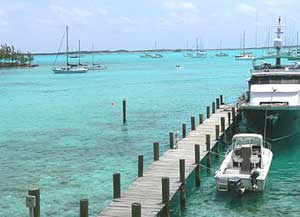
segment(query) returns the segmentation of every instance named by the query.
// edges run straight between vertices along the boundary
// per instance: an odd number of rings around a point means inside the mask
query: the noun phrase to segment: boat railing
[[[263,140],[263,144],[264,148],[266,148],[270,150],[272,150],[272,146],[271,143],[265,140]]]

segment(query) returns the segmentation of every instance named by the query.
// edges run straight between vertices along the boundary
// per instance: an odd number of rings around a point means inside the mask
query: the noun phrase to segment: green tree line
[[[0,48],[0,66],[3,65],[23,65],[28,64],[30,65],[33,60],[34,59],[32,54],[28,52],[29,53],[22,53],[21,51],[14,49],[16,48],[12,45],[6,45],[8,44],[2,45],[1,43]]]

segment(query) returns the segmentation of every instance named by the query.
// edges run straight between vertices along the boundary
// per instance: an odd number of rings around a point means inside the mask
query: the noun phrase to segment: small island
[[[6,45],[8,44],[2,45],[1,43],[0,48],[0,68],[7,67],[33,67],[38,65],[32,64],[31,64],[34,59],[32,54],[30,52],[24,53],[18,50],[17,51],[13,45]]]

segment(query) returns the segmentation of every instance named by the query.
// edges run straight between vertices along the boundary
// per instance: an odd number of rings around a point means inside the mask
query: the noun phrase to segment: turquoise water
[[[41,188],[41,216],[79,216],[79,199],[89,198],[91,216],[94,216],[110,202],[112,197],[112,174],[120,171],[122,178],[122,189],[126,189],[137,175],[137,155],[145,154],[146,167],[150,164],[152,157],[152,143],[159,140],[162,152],[168,149],[168,131],[178,129],[184,122],[189,126],[190,116],[204,113],[205,109],[219,94],[223,94],[226,102],[233,102],[247,87],[246,80],[249,76],[250,62],[244,61],[237,62],[231,57],[216,58],[212,51],[207,59],[196,59],[184,58],[182,53],[164,53],[164,59],[150,59],[140,58],[138,53],[122,54],[101,54],[95,56],[95,61],[100,61],[107,66],[107,70],[90,72],[86,74],[74,75],[54,75],[51,70],[55,56],[36,56],[35,61],[40,67],[29,69],[0,69],[0,148],[1,152],[0,165],[0,187],[1,193],[0,216],[28,216],[25,204],[25,197],[28,188],[37,187]],[[250,194],[237,199],[216,194],[213,177],[207,176],[202,181],[201,190],[192,189],[187,200],[187,210],[181,213],[174,205],[173,216],[264,216],[268,215],[281,216],[300,216],[300,210],[300,189],[297,183],[300,181],[299,163],[300,151],[299,139],[288,144],[274,145],[274,158],[269,178],[269,186],[264,194]],[[121,103],[123,98],[127,99],[128,123],[126,127],[122,126]],[[91,61],[91,56],[84,56],[82,62]],[[63,63],[65,58],[59,56],[58,63]],[[183,69],[175,68],[178,63]]]

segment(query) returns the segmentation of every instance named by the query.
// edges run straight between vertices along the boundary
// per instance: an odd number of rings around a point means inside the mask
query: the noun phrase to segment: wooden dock
[[[184,179],[190,175],[197,167],[197,165],[199,170],[200,165],[195,162],[195,144],[198,144],[200,148],[200,161],[210,152],[207,148],[212,149],[217,142],[216,137],[216,127],[218,124],[220,131],[220,136],[232,124],[232,120],[235,119],[235,109],[227,105],[221,105],[219,109],[215,108],[213,103],[212,110],[212,114],[207,113],[210,118],[206,119],[203,123],[195,127],[196,129],[187,133],[186,138],[181,139],[178,143],[178,148],[174,149],[170,149],[167,151],[149,166],[148,170],[144,172],[142,177],[138,177],[126,191],[121,193],[121,197],[113,199],[113,200],[102,212],[98,214],[98,217],[130,217],[135,215],[132,212],[132,203],[140,203],[141,207],[141,216],[146,217],[153,217],[159,215],[167,203],[163,203],[162,177],[169,177],[169,197],[170,201],[174,195],[181,189],[182,183],[180,177],[179,163],[180,159],[185,159],[185,174]],[[208,136],[210,139],[206,140]]]

